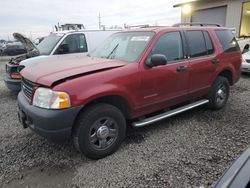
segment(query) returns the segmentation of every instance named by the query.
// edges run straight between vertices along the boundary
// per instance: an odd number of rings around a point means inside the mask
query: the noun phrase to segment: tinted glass
[[[213,54],[214,50],[212,42],[210,37],[208,33],[208,32],[205,31],[203,32],[206,44],[207,52],[208,55]]]
[[[147,46],[154,34],[153,32],[122,32],[114,34],[107,39],[97,48],[92,52],[88,56],[95,57],[111,59],[115,59],[132,62],[132,61],[136,61],[141,55]]]
[[[166,56],[168,61],[174,61],[183,59],[184,55],[183,54],[182,40],[181,36],[179,32],[172,32],[170,33],[164,34],[158,41],[154,48],[152,50],[151,55],[156,54],[162,54]]]
[[[225,52],[229,52],[238,51],[240,50],[239,46],[234,36],[230,30],[218,30],[217,29],[216,34]]]
[[[62,43],[63,44],[67,44],[69,51],[68,53],[76,53],[87,52],[87,45],[86,41],[85,36],[84,34],[73,34],[68,36],[67,36]]]
[[[197,57],[207,55],[207,51],[204,38],[202,31],[187,31],[187,36],[189,45],[190,53],[190,57]]]

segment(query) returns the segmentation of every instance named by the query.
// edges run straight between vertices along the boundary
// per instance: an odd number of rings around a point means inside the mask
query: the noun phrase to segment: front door
[[[69,56],[72,57],[76,56],[76,57],[80,56],[84,56],[87,54],[88,50],[88,48],[86,40],[85,34],[81,33],[76,33],[78,34],[71,34],[67,36],[66,37],[61,43],[58,48],[55,52],[55,54],[64,55],[65,57]]]
[[[189,73],[188,69],[189,67],[187,58],[185,59],[182,36],[180,32],[169,32],[163,34],[156,43],[152,49],[150,54],[147,60],[150,60],[150,57],[154,54],[161,54],[166,56],[167,60],[167,64],[150,68],[145,64],[140,72],[142,81],[141,90],[141,102],[140,107],[149,112],[152,111],[174,105],[179,103],[185,101],[186,96],[188,87]]]

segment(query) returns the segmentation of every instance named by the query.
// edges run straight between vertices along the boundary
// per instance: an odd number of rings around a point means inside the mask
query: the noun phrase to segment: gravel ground
[[[95,161],[87,159],[76,152],[70,143],[62,145],[51,143],[27,129],[22,128],[17,119],[16,108],[17,108],[16,101],[17,96],[6,89],[1,79],[0,84],[0,187],[95,187],[210,187],[222,174],[232,161],[248,147],[250,143],[250,128],[249,121],[250,113],[249,109],[250,103],[250,77],[245,75],[241,79],[232,89],[231,95],[226,108],[219,111],[212,111],[202,108],[198,108],[169,119],[159,122],[147,127],[129,130],[128,135],[126,139],[119,150],[113,155],[100,160]],[[5,61],[0,62],[0,76],[3,77]]]

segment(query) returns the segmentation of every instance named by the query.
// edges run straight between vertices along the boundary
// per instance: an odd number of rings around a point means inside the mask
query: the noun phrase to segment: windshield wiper
[[[119,45],[119,42],[110,53],[106,58],[109,59],[113,54],[115,52]]]

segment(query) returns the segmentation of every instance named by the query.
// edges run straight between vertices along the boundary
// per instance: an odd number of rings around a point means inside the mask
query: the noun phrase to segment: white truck
[[[6,72],[4,76],[4,81],[7,88],[15,92],[19,91],[21,87],[21,76],[19,72],[24,68],[30,65],[35,63],[39,60],[43,58],[47,58],[51,56],[62,56],[62,55],[66,58],[69,56],[74,56],[76,57],[81,56],[85,56],[86,54],[94,49],[108,37],[114,33],[115,33],[121,30],[83,30],[81,31],[64,31],[54,32],[49,35],[42,40],[37,46],[32,43],[29,39],[18,33],[14,33],[13,36],[25,46],[27,50],[27,53],[18,56],[11,59],[6,65]]]

